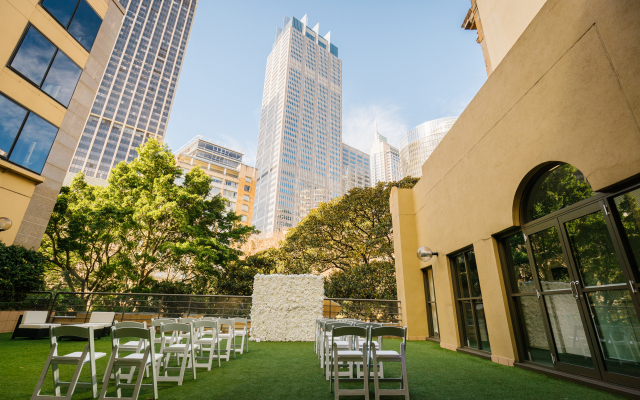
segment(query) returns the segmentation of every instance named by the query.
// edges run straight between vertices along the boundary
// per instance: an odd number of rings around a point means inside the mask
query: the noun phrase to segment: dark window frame
[[[76,62],[57,46],[46,36],[32,24],[28,22],[24,30],[20,39],[14,49],[7,63],[7,68],[38,89],[57,103],[66,109],[68,109],[69,105],[65,105],[45,91],[42,88],[59,51],[60,51],[74,64],[81,70],[80,77],[84,70],[81,66],[79,66]],[[56,49],[50,61],[46,71],[40,83],[36,83],[11,66],[15,57],[20,49],[27,34],[32,27],[37,32]],[[80,76],[72,92],[74,94],[79,82]],[[70,100],[73,98],[73,94]]]
[[[45,0],[40,0],[38,4],[41,8],[55,20],[59,25],[63,27],[68,34],[85,50],[89,53],[92,49],[95,42],[95,38],[92,44],[91,48],[87,49],[82,43],[71,34],[68,30],[72,22],[81,1],[85,1],[89,7],[93,10],[100,19],[104,22],[104,18],[102,18],[89,2],[85,0],[77,0],[77,2],[73,12],[66,26],[59,21],[43,4]]]
[[[0,154],[0,159],[10,163],[28,171],[32,172],[40,176],[41,176],[42,172],[38,172],[13,161],[9,159],[22,133],[25,124],[29,117],[32,113],[53,126],[57,128],[56,136],[53,141],[52,145],[47,153],[45,160],[45,165],[52,148],[58,135],[60,128],[56,126],[40,115],[21,104],[3,92],[0,92],[0,96],[4,97],[8,100],[27,111],[19,128],[15,138],[6,156],[1,156]]]
[[[437,314],[437,301],[435,293],[435,281],[433,273],[433,266],[429,266],[422,269],[425,289],[425,299],[429,332],[428,339],[434,341],[440,342],[439,327],[439,318],[435,322],[435,326],[437,326],[437,336],[434,326],[433,316],[430,307],[432,303],[436,309],[436,316]],[[433,295],[434,301],[430,300],[430,296],[431,292],[430,287],[429,277],[428,272],[431,271],[431,276],[433,280],[434,291]]]
[[[473,296],[472,289],[472,285],[470,281],[471,274],[470,274],[468,258],[467,254],[471,251],[476,252],[472,244],[447,255],[447,259],[449,263],[449,268],[453,285],[455,306],[457,318],[459,339],[462,346],[457,349],[485,357],[489,357],[492,352],[483,349],[477,314],[475,306],[478,302],[483,303],[482,295],[478,296]],[[477,349],[466,345],[465,336],[465,330],[468,328],[465,322],[464,303],[470,301],[477,345]],[[456,259],[459,255],[464,255],[465,263],[465,269],[467,276],[467,284],[469,291],[469,297],[461,297],[464,295],[460,291],[458,266]]]

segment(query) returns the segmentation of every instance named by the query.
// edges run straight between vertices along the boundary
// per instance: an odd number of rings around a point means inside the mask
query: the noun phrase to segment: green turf
[[[165,382],[159,383],[159,399],[223,399],[227,400],[246,399],[333,399],[328,383],[324,378],[311,343],[288,342],[284,343],[252,343],[250,351],[228,362],[223,361],[221,368],[214,367],[211,371],[199,370],[195,382],[190,374],[185,374],[185,381],[182,386]],[[568,382],[554,379],[540,374],[498,364],[472,356],[441,349],[437,344],[429,342],[409,342],[407,351],[409,386],[412,399],[600,399],[614,399],[619,397]],[[31,395],[49,351],[49,340],[10,340],[11,334],[0,334],[0,399],[29,399]],[[60,354],[82,350],[86,342],[62,342]],[[110,338],[106,337],[96,341],[96,350],[110,354]],[[96,362],[100,383],[108,360],[106,356]],[[91,395],[88,389],[77,389],[73,399],[90,399]],[[71,369],[63,368],[62,375],[63,380],[69,380]],[[397,342],[386,340],[384,348],[397,347]],[[151,391],[141,391],[140,399],[151,398]],[[386,373],[396,373],[398,369],[386,364]],[[87,380],[88,366],[84,366],[83,380]],[[47,375],[48,388],[53,387]]]

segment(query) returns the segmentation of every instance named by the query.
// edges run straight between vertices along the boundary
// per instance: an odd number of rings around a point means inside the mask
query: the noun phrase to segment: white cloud
[[[393,105],[371,104],[361,106],[351,107],[345,113],[343,120],[343,142],[369,154],[374,138],[375,126],[377,121],[378,132],[387,138],[389,144],[397,147],[402,136],[407,133],[409,127],[402,116],[400,107]]]

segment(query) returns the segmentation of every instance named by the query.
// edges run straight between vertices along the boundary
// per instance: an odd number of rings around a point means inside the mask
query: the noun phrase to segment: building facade
[[[421,167],[456,121],[458,117],[446,117],[423,123],[412,129],[405,135],[401,139],[399,149],[401,164],[402,177],[410,176],[419,178],[423,176]]]
[[[321,202],[328,201],[342,194],[341,180],[342,104],[342,63],[338,56],[338,48],[332,43],[330,32],[323,36],[319,35],[319,23],[310,29],[306,15],[301,20],[285,17],[283,29],[277,28],[275,41],[267,62],[263,95],[256,166],[260,172],[258,180],[254,213],[255,225],[259,230],[266,233],[294,226]]]
[[[118,36],[116,44],[84,128],[83,134],[75,152],[69,172],[73,174],[83,171],[86,177],[106,180],[111,169],[121,161],[130,162],[137,157],[136,148],[150,138],[163,142],[177,86],[197,5],[197,0],[174,1],[170,0],[123,0],[122,4],[126,7],[126,16]]]
[[[362,188],[371,187],[370,174],[370,160],[369,155],[344,143],[342,145],[342,191],[344,195],[351,189],[355,187]]]
[[[371,159],[371,174],[372,186],[375,186],[379,182],[390,182],[400,180],[402,176],[399,150],[395,147],[387,143],[387,138],[381,135],[376,129],[375,135],[370,157]]]
[[[640,397],[640,147],[640,39],[640,3],[633,1],[573,0],[548,0],[515,42],[463,113],[422,167],[424,177],[411,189],[393,189],[390,198],[399,299],[410,339],[437,340],[443,348],[479,356],[502,364],[520,367],[634,397]],[[417,258],[415,250],[426,246],[438,254]],[[502,13],[510,19],[518,19],[517,15]]]
[[[176,152],[176,159],[177,165],[187,172],[196,166],[200,167],[206,174],[212,178],[212,187],[210,197],[220,195],[228,200],[227,205],[227,211],[233,211],[241,217],[241,222],[250,227],[253,223],[253,210],[257,177],[257,169],[242,163],[243,154],[226,146],[219,145],[210,139],[201,136],[197,136],[186,144]]]
[[[16,244],[31,248],[38,248],[42,239],[68,167],[115,42],[123,18],[124,8],[116,0],[82,0],[65,2],[16,0],[0,2],[0,23],[2,34],[0,48],[0,218],[8,218],[13,223],[11,228],[0,232],[0,241],[6,244]]]

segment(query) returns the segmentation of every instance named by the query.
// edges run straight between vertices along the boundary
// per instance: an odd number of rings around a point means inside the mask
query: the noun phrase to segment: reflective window
[[[85,0],[42,0],[42,7],[49,12],[87,51],[90,51],[94,42],[102,22],[100,17]]]
[[[82,71],[69,57],[57,48],[32,26],[30,26],[20,45],[18,50],[10,63],[10,67],[15,71],[29,80],[34,84],[66,107],[69,103]]]
[[[585,178],[581,171],[569,164],[561,164],[553,167],[542,173],[530,188],[528,197],[526,202],[525,219],[527,222],[537,219],[588,198],[595,194],[592,190],[590,185]]]
[[[0,94],[0,156],[7,158],[12,162],[38,173],[41,173],[57,133],[58,128],[38,116],[19,106],[4,96]]]

